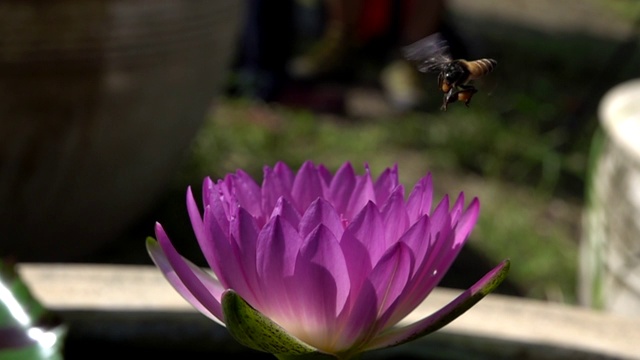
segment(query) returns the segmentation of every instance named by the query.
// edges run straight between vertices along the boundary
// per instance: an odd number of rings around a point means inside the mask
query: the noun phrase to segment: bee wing
[[[439,72],[447,63],[451,61],[451,57],[448,44],[439,33],[435,33],[402,48],[403,55],[407,60],[416,62],[418,63],[417,67],[420,72]]]
[[[419,61],[424,60],[433,56],[436,54],[448,54],[448,44],[439,33],[435,33],[402,48],[403,56],[407,59],[413,61]]]

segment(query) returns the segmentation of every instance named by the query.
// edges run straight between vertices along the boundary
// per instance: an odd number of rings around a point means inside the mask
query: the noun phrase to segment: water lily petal
[[[209,266],[218,276],[223,284],[229,287],[229,280],[224,271],[225,266],[220,263],[224,263],[231,252],[229,239],[230,223],[226,213],[222,208],[223,206],[219,197],[214,197],[210,198],[210,205],[207,205],[204,210],[204,218],[200,217],[200,213],[191,193],[190,188],[187,195],[187,208],[196,237],[199,246]],[[218,188],[214,185],[210,193],[218,193]]]
[[[398,167],[396,163],[392,168],[388,168],[383,171],[375,182],[374,185],[374,189],[376,198],[375,202],[380,206],[386,202],[392,192],[399,190],[404,197],[404,188],[400,185],[398,177]]]
[[[449,211],[450,200],[448,195],[445,195],[442,199],[436,206],[434,210],[430,216],[433,231],[432,234],[438,233],[438,229],[451,226],[451,217]]]
[[[313,231],[321,224],[329,229],[335,238],[340,239],[344,231],[344,227],[338,214],[330,203],[324,199],[319,198],[310,204],[307,210],[304,214],[300,222],[299,229],[300,236],[305,237],[309,235]]]
[[[407,201],[407,212],[410,218],[410,222],[414,223],[417,219],[426,214],[428,215],[431,209],[433,196],[433,187],[431,174],[429,174],[417,182],[410,194]]]
[[[317,168],[318,174],[321,179],[323,184],[325,188],[325,190],[327,190],[333,178],[333,174],[323,165],[319,164]],[[326,197],[326,192],[325,195]]]
[[[243,288],[240,290],[244,292],[248,291],[247,287],[239,284],[234,279],[240,270],[239,265],[230,241],[228,228],[224,230],[216,220],[214,208],[206,207],[204,213],[204,223],[206,227],[207,236],[208,236],[202,249],[203,255],[223,286],[227,288],[232,287],[232,284]]]
[[[445,196],[428,219],[428,224],[424,224],[426,231],[421,241],[419,232],[413,232],[417,229],[412,227],[403,240],[412,249],[419,249],[413,252],[416,256],[416,265],[414,273],[408,284],[402,300],[402,305],[398,307],[398,312],[392,316],[392,320],[398,320],[404,317],[412,309],[424,300],[440,281],[453,260],[447,257],[452,248],[453,240],[451,225],[451,218],[448,209],[448,197]],[[418,246],[426,246],[425,250]]]
[[[215,220],[218,224],[220,228],[224,233],[227,238],[229,235],[229,206],[227,202],[230,200],[230,195],[227,190],[225,196],[223,193],[224,185],[220,184],[215,184],[211,182],[211,187],[207,186],[208,199],[204,203],[205,212],[210,211],[210,219]],[[205,225],[208,220],[204,220]]]
[[[209,177],[205,177],[203,181],[202,188],[202,197],[203,207],[210,205],[210,200],[214,195],[217,196],[217,191],[214,191],[214,184],[213,180]]]
[[[238,199],[241,207],[242,207],[255,217],[258,218],[264,217],[260,201],[261,197],[261,190],[258,184],[245,172],[241,170],[238,170],[233,178],[235,190],[235,195]]]
[[[382,333],[367,344],[365,350],[370,350],[396,346],[429,334],[443,327],[461,315],[483,298],[490,293],[506,278],[510,265],[510,260],[505,260],[490,271],[471,287],[465,291],[451,302],[433,314],[419,321],[404,327],[393,328],[388,331]]]
[[[224,219],[229,220],[235,215],[237,209],[240,205],[238,198],[237,200],[234,179],[234,174],[227,174],[224,178],[216,183],[214,188],[216,196],[212,199],[212,207],[219,210],[220,214],[215,217],[220,217],[218,220],[223,228],[225,230],[225,223],[224,225],[222,214],[224,214]]]
[[[368,279],[367,278],[373,267],[372,261],[369,253],[364,243],[359,240],[353,233],[351,229],[346,229],[340,241],[340,245],[347,265],[347,269],[350,281],[350,304],[348,308],[350,309],[354,308],[354,304],[358,299],[362,290],[360,289]]]
[[[365,207],[367,203],[372,202],[375,204],[376,200],[375,191],[369,168],[367,165],[365,168],[365,175],[357,178],[354,189],[350,197],[349,204],[345,212],[345,217],[348,219],[354,219],[364,206]]]
[[[405,317],[415,308],[416,304],[422,301],[428,294],[431,290],[428,286],[435,286],[434,281],[430,282],[423,280],[430,275],[433,276],[433,269],[429,274],[429,269],[425,260],[426,255],[433,249],[436,242],[436,237],[429,236],[430,230],[430,222],[428,216],[424,215],[404,234],[400,240],[403,243],[410,249],[414,263],[413,271],[403,291],[398,300],[398,304],[395,307],[392,313],[389,313],[387,322],[391,324],[396,323]]]
[[[378,314],[378,304],[375,287],[369,279],[364,279],[363,284],[359,287],[359,291],[350,293],[348,304],[339,316],[338,321],[341,327],[340,335],[335,341],[334,347],[337,349],[357,349],[359,344],[365,343],[376,334],[375,322]]]
[[[271,280],[272,277],[281,277],[293,275],[295,261],[299,250],[302,243],[302,239],[297,231],[288,222],[284,221],[281,216],[276,216],[261,230],[258,236],[257,247],[257,264],[258,274],[265,277],[263,280]]]
[[[205,234],[205,230],[201,214],[197,204],[194,198],[190,185],[187,189],[187,194],[186,199],[187,205],[187,209],[191,224],[195,235],[199,242],[200,243],[205,243],[207,238]]]
[[[431,223],[428,216],[424,215],[409,228],[401,237],[399,241],[405,243],[411,251],[416,264],[412,278],[420,270],[423,268],[424,260],[428,251],[433,245],[435,238],[430,236]]]
[[[293,307],[287,291],[286,278],[293,276],[297,257],[302,241],[297,231],[288,222],[283,220],[279,215],[270,220],[260,232],[258,236],[256,258],[256,268],[260,281],[263,306],[260,310],[269,309],[268,313],[278,318],[290,318]]]
[[[278,161],[273,168],[273,173],[280,178],[283,184],[287,185],[287,189],[291,189],[295,178],[295,174],[293,170],[282,161]]]
[[[435,276],[440,275],[440,266],[443,256],[452,248],[452,239],[451,235],[452,231],[451,216],[449,212],[449,196],[444,196],[431,215],[429,219],[430,223],[429,230],[429,237],[433,239],[427,252],[426,258],[422,264],[422,268],[419,272],[421,277],[418,282],[423,284],[423,288],[432,288],[438,283]],[[425,283],[424,276],[429,276],[430,279],[428,283]]]
[[[443,225],[440,229],[434,224],[439,222],[434,220],[429,227],[430,233],[427,246],[426,256],[422,263],[418,263],[416,271],[409,284],[407,294],[405,306],[412,308],[418,305],[436,286],[440,282],[446,271],[451,264],[452,258],[448,256],[451,251],[457,251],[450,246],[453,242],[452,230],[449,224]],[[446,224],[450,218],[446,213],[444,219]]]
[[[306,264],[317,264],[324,268],[331,276],[331,282],[336,286],[335,301],[335,307],[332,311],[334,319],[342,309],[349,294],[350,286],[350,281],[347,268],[346,260],[339,243],[332,230],[323,224],[317,227],[305,240],[299,254],[296,264],[296,276],[304,273]],[[319,290],[323,290],[319,283],[311,284]],[[311,283],[315,281],[309,281]]]
[[[457,245],[462,245],[469,236],[477,221],[479,216],[480,206],[479,200],[475,197],[471,202],[467,208],[467,210],[463,212],[457,221],[457,223],[454,230],[455,234],[455,238],[454,243]]]
[[[338,242],[329,229],[323,225],[319,225],[306,239],[296,260],[294,276],[288,281],[289,289],[288,293],[292,295],[291,299],[296,310],[294,322],[285,326],[291,333],[302,340],[322,350],[331,349],[336,338],[339,334],[337,321],[338,315],[345,305],[349,294],[349,281],[346,263]]]
[[[346,162],[338,169],[329,186],[328,197],[338,213],[346,216],[349,204],[349,201],[356,183],[356,175],[351,163]]]
[[[442,212],[442,226],[440,229],[440,235],[433,247],[432,253],[435,255],[427,260],[426,269],[433,269],[432,274],[428,275],[430,270],[422,274],[425,276],[420,280],[418,288],[414,291],[415,296],[413,304],[419,304],[441,280],[449,269],[453,262],[457,257],[467,239],[469,234],[477,219],[479,210],[479,202],[475,198],[465,212],[461,215],[455,217],[465,220],[460,224],[460,228],[453,229],[450,224],[452,220],[451,216]],[[454,205],[454,209],[458,209],[462,205]],[[434,221],[440,221],[434,217]],[[456,204],[462,203],[457,200]],[[432,229],[437,228],[432,225]],[[419,294],[422,294],[422,299]]]
[[[283,197],[280,197],[277,201],[271,214],[269,218],[273,218],[279,216],[290,224],[295,229],[299,228],[299,224],[301,219],[301,216],[292,204]]]
[[[453,224],[457,223],[460,216],[463,213],[464,209],[465,200],[464,193],[460,192],[458,197],[455,202],[450,211],[451,218],[452,224]]]
[[[379,328],[383,327],[397,303],[396,301],[404,291],[405,287],[411,276],[414,264],[414,259],[408,246],[402,242],[398,242],[386,252],[372,271],[369,279],[375,288],[378,308]]]
[[[424,294],[424,298],[430,293],[431,289],[437,285],[445,275],[460,252],[470,233],[478,217],[479,203],[475,198],[465,212],[461,214],[456,215],[457,218],[464,219],[464,222],[459,222],[454,229],[447,225],[442,229],[437,243],[435,244],[433,252],[435,256],[427,262],[429,267],[433,269],[433,274],[429,277],[427,281],[422,280],[419,287],[415,290],[414,294]],[[423,300],[417,295],[414,302],[416,304]],[[454,209],[459,208],[454,205]],[[452,219],[444,221],[453,221]]]
[[[350,299],[351,306],[350,313],[346,318],[342,319],[344,339],[340,340],[336,345],[355,347],[360,343],[365,343],[372,337],[387,323],[391,313],[397,304],[397,300],[411,272],[412,262],[410,251],[405,244],[398,243],[388,251],[370,275],[363,283],[358,294],[351,293],[356,299]],[[392,308],[391,312],[387,310]]]
[[[401,187],[396,187],[396,190],[389,194],[389,196],[381,211],[381,215],[385,232],[384,234],[386,247],[389,247],[399,239],[409,226],[409,217],[405,209],[404,198],[404,193]]]
[[[238,281],[242,281],[244,286],[248,287],[248,292],[251,296],[245,294],[246,299],[257,306],[261,303],[259,294],[260,288],[260,280],[257,273],[256,262],[257,241],[259,230],[256,224],[255,219],[250,213],[243,208],[239,208],[237,217],[231,221],[231,228],[232,248],[240,269],[238,275],[242,277]],[[230,286],[240,293],[241,287]]]
[[[289,202],[293,204],[294,203],[291,195],[291,189],[293,185],[294,175],[292,172],[284,163],[278,162],[273,169],[265,167],[263,171],[262,197],[261,205],[264,213],[270,213],[275,206],[280,197],[284,197]]]
[[[304,213],[311,203],[324,196],[324,181],[320,176],[314,164],[309,161],[305,161],[299,170],[295,178],[292,189],[292,198],[295,199],[294,204],[300,213]]]
[[[348,224],[347,230],[363,243],[368,253],[372,263],[375,266],[386,250],[386,243],[384,239],[384,226],[378,209],[373,202],[369,202],[349,225]]]
[[[179,294],[200,312],[219,323],[223,324],[223,318],[221,306],[219,299],[224,289],[221,284],[196,266],[182,258],[173,247],[161,226],[157,223],[156,230],[157,242],[152,239],[147,239],[147,248],[150,255],[154,262],[162,272],[166,279],[172,284]]]

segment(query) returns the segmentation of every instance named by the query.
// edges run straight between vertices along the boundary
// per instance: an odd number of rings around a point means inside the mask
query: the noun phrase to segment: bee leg
[[[466,107],[469,107],[469,104],[473,96],[477,91],[477,90],[474,86],[470,85],[462,85],[464,86],[460,86],[460,90],[456,93],[457,97],[456,95],[458,101],[464,102]]]
[[[442,109],[445,110],[449,104],[457,101],[464,102],[465,106],[468,107],[472,97],[478,91],[475,87],[471,85],[459,85],[459,86],[451,88],[444,96]]]
[[[447,91],[443,97],[443,103],[441,107],[441,110],[446,111],[449,104],[454,102],[457,101],[457,95],[458,91],[454,88],[452,87]]]
[[[444,77],[443,73],[441,72],[438,76],[438,88],[442,90],[444,92],[446,92],[445,88],[443,87]]]

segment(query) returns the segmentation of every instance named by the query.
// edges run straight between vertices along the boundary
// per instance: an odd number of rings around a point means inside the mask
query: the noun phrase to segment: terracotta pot
[[[109,242],[149,208],[174,174],[212,105],[230,61],[242,17],[243,2],[235,0],[68,0],[64,1],[10,0],[0,4],[0,255],[10,255],[24,261],[47,261],[78,260]]]

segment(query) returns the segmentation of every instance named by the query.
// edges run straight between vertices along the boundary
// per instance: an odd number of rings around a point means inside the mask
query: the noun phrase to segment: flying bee
[[[472,81],[480,78],[492,72],[497,65],[497,60],[485,58],[476,60],[453,59],[449,51],[449,47],[446,41],[442,39],[439,33],[436,33],[403,48],[405,58],[409,60],[417,63],[418,70],[422,72],[438,73],[438,87],[444,93],[442,109],[446,111],[448,104],[457,101],[464,102],[467,107],[472,97],[478,90],[470,84]]]

